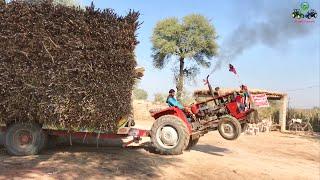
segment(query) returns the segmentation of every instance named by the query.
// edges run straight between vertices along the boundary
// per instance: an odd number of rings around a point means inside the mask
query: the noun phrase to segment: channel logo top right
[[[310,23],[315,22],[315,20],[317,17],[317,13],[315,9],[311,9],[308,2],[302,2],[299,9],[294,9],[292,13],[292,18],[293,18],[295,22],[300,23]]]

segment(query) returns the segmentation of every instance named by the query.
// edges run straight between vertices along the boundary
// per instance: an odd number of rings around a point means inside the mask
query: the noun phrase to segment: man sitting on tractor
[[[167,98],[166,102],[169,106],[170,107],[177,107],[182,110],[185,110],[185,108],[175,97],[175,91],[174,89],[170,89],[169,94]]]
[[[243,94],[241,94],[238,92],[236,92],[235,102],[237,102],[238,108],[240,111],[240,112],[245,111],[245,107],[246,107],[244,102],[244,98]]]
[[[213,93],[213,97],[217,98],[218,97],[221,95],[220,88],[221,87],[216,87],[214,92]],[[219,98],[215,100],[215,104],[218,105],[222,103],[224,103],[224,102],[223,98]]]
[[[190,122],[192,118],[189,116],[192,116],[192,113],[191,113],[189,108],[188,107],[184,107],[175,97],[175,91],[174,89],[170,89],[169,94],[167,98],[166,102],[169,106],[170,107],[176,107],[183,111],[186,116],[188,121]]]
[[[248,108],[250,108],[250,97],[247,87],[248,86],[242,85],[239,87],[241,88],[240,93],[238,91],[236,94],[235,100],[237,103],[240,111],[244,111]]]

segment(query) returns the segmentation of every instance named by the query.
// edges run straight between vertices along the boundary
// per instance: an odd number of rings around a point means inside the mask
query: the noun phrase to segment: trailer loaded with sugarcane
[[[107,139],[126,137],[133,137],[131,141],[127,142],[123,146],[139,141],[142,137],[151,137],[152,143],[156,150],[162,154],[180,154],[185,150],[195,145],[200,137],[211,130],[219,130],[220,134],[226,139],[232,140],[237,138],[241,131],[241,124],[245,123],[247,115],[253,111],[249,108],[245,111],[240,110],[233,94],[216,97],[209,101],[220,102],[209,108],[208,102],[193,104],[188,112],[184,112],[174,107],[151,113],[155,120],[151,130],[137,129],[132,116],[132,107],[131,98],[133,86],[136,78],[140,78],[143,74],[143,70],[136,67],[134,51],[135,47],[138,43],[136,39],[136,31],[140,25],[138,21],[139,13],[131,10],[126,16],[119,16],[109,9],[101,10],[95,9],[93,5],[84,9],[75,7],[68,7],[52,4],[51,0],[34,4],[18,1],[0,5],[0,123],[3,142],[8,152],[13,155],[30,155],[40,153],[56,137]]]

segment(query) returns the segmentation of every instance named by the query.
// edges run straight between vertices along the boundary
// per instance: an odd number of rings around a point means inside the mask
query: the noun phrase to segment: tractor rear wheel
[[[156,152],[160,154],[169,155],[175,155],[182,154],[183,152],[186,148],[189,142],[190,136],[189,132],[188,134],[188,129],[186,125],[182,120],[175,116],[171,115],[166,115],[158,118],[154,123],[151,129],[151,140]]]
[[[38,153],[44,148],[45,144],[45,139],[44,135],[45,135],[41,128],[42,127],[38,124],[32,123],[22,123],[18,122],[9,126],[5,134],[5,146],[9,154],[18,156],[33,155]]]
[[[220,121],[218,126],[218,130],[221,136],[225,139],[230,140],[234,140],[238,138],[240,136],[241,132],[241,125],[239,121],[235,118],[229,115],[225,115],[220,118]]]

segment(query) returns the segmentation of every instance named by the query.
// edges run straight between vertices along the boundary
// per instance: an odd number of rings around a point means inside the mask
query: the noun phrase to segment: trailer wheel
[[[40,125],[33,123],[22,123],[18,122],[20,123],[13,124],[9,126],[5,134],[5,146],[9,154],[18,156],[33,155],[38,153],[45,145],[45,138],[41,128]]]
[[[220,118],[221,119],[218,126],[218,130],[221,136],[225,139],[230,140],[234,140],[238,138],[240,136],[241,132],[241,125],[237,119],[229,115],[225,115]]]
[[[182,154],[183,152],[186,148],[189,142],[190,136],[187,127],[182,120],[175,116],[171,115],[166,115],[157,119],[154,123],[151,129],[151,140],[156,152],[166,155],[175,155]]]
[[[190,138],[188,145],[186,148],[186,150],[190,150],[191,148],[197,144],[200,138],[192,139]]]

